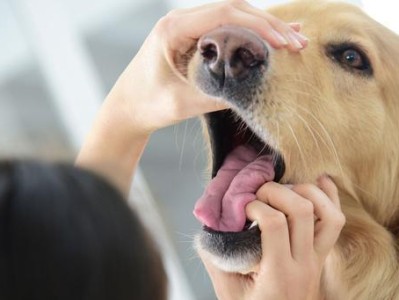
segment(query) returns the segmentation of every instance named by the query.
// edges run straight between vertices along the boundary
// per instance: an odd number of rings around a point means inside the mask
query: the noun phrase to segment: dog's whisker
[[[301,157],[301,159],[303,163],[303,167],[306,168],[307,168],[307,166],[305,156],[303,152],[299,142],[294,131],[292,127],[288,122],[287,125],[290,130],[295,141],[298,148],[299,153]]]
[[[332,155],[333,153],[330,149],[328,141],[324,138],[316,128],[312,127],[312,131],[317,135],[319,139],[328,150]],[[296,105],[295,103],[295,108],[302,109],[305,113],[309,113],[309,111],[308,111],[299,105]]]
[[[195,239],[195,234],[189,234],[181,232],[176,232],[177,235],[183,238],[185,238],[188,240],[180,240],[177,242],[184,243],[192,243]]]
[[[248,127],[248,126],[244,121],[240,119],[239,122],[240,122],[238,127],[237,132],[239,135],[244,134]]]
[[[272,161],[274,165],[276,165],[279,159],[279,154],[275,151],[273,151],[272,154]],[[276,140],[278,141],[280,137],[280,130],[279,123],[277,122],[274,123],[275,127],[276,135],[277,139]],[[265,148],[268,146],[265,144],[264,148]],[[263,148],[262,151],[264,150]]]
[[[287,107],[287,110],[291,111],[300,121],[302,121],[305,127],[311,136],[314,142],[320,157],[322,159],[323,163],[324,164],[325,164],[325,160],[323,155],[318,141],[316,137],[314,132],[317,132],[301,115],[299,112],[296,112]],[[319,137],[320,137],[319,133],[317,133]]]
[[[192,129],[193,140],[192,144],[194,149],[195,155],[193,162],[193,166],[199,181],[204,183],[205,178],[202,176],[204,171],[202,158],[202,154],[207,152],[206,151],[206,145],[204,139],[200,138],[202,137],[202,128],[198,121],[193,124]],[[202,174],[199,177],[198,174]]]
[[[332,150],[330,150],[335,159],[340,171],[341,174],[344,178],[344,173],[335,144],[333,140],[323,124],[322,123],[313,113],[300,106],[296,106],[300,109],[301,109],[312,117],[318,125],[324,134],[328,141],[330,146],[330,147],[327,148]]]
[[[278,142],[280,139],[280,128],[279,123],[276,123],[277,140]],[[277,156],[278,155],[274,155],[276,156],[274,159],[276,159],[272,162],[276,163],[277,157]]]
[[[369,191],[363,188],[359,185],[353,182],[352,181],[352,186],[359,191],[360,191],[364,194],[368,195],[369,197],[375,201],[379,201],[378,200],[377,196],[372,193]]]
[[[262,148],[258,151],[258,157],[260,155],[266,150],[267,146],[265,143]],[[274,151],[273,153],[273,158],[274,156]]]
[[[322,151],[320,147],[319,140],[323,143],[326,148],[329,149],[328,145],[329,145],[317,129],[312,126],[298,111],[296,112],[292,110],[291,110],[293,114],[294,115],[301,121],[305,124],[304,125],[309,132],[312,137],[314,141],[318,151],[321,159],[322,159],[324,164],[325,164],[325,158]],[[306,113],[307,111],[298,104],[294,104],[296,108],[303,109]]]
[[[307,96],[311,97],[310,100],[316,100],[322,98],[323,96],[320,90],[316,89],[314,85],[306,81],[302,80],[296,76],[292,76],[291,74],[285,74],[284,77],[284,82],[289,83],[290,83],[290,87],[289,91],[287,88],[287,91],[291,92],[293,91],[295,95],[301,94]],[[296,89],[294,92],[291,88],[298,85],[299,84],[306,86],[306,89]],[[290,81],[290,77],[292,78]]]
[[[184,151],[185,149],[186,139],[187,133],[188,123],[186,120],[184,123],[184,130],[183,135],[182,142],[180,150],[179,161],[179,170],[183,169],[182,168],[183,162]]]

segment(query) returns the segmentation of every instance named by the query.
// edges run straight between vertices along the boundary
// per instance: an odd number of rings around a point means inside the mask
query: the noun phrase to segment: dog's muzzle
[[[199,40],[197,45],[201,60],[196,71],[196,85],[206,93],[213,96],[221,97],[228,101],[232,102],[240,108],[247,108],[253,98],[254,94],[261,81],[264,71],[267,67],[269,52],[265,42],[254,32],[244,28],[233,26],[223,26],[205,35]]]

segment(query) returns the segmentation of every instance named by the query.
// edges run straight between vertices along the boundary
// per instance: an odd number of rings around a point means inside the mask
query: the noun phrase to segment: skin
[[[127,196],[134,171],[151,134],[156,130],[204,113],[228,108],[227,104],[218,99],[213,99],[191,86],[176,65],[183,55],[191,49],[202,35],[222,25],[236,25],[248,28],[256,32],[276,49],[287,48],[291,51],[299,51],[307,46],[308,40],[299,33],[300,24],[286,24],[266,12],[256,9],[244,1],[226,1],[189,9],[172,11],[158,22],[143,44],[141,49],[124,71],[108,95],[97,116],[92,128],[76,160],[76,165],[97,172],[110,180]],[[288,188],[276,183],[267,183],[257,193],[258,200],[254,201],[247,205],[246,212],[249,219],[258,221],[261,230],[264,255],[257,271],[247,276],[223,273],[212,266],[206,256],[200,254],[212,279],[216,293],[220,299],[317,299],[321,273],[325,257],[334,244],[344,223],[335,186],[329,178],[323,176],[317,185],[298,185]],[[313,222],[316,214],[317,221]]]
[[[318,186],[309,184],[300,184],[288,187],[274,182],[267,183],[261,187],[257,193],[258,200],[253,201],[246,206],[246,212],[249,220],[257,220],[261,231],[262,249],[262,259],[256,270],[248,275],[226,273],[215,267],[206,256],[206,253],[199,253],[212,280],[218,299],[301,299],[323,299],[320,288],[323,265],[327,256],[339,237],[340,232],[346,220],[341,211],[337,188],[328,176],[323,176],[318,179]]]

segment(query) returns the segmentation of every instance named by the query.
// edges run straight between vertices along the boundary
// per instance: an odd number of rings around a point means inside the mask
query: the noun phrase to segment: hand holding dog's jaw
[[[325,259],[334,246],[340,231],[344,224],[344,219],[340,208],[337,190],[333,182],[327,177],[323,176],[318,181],[318,186],[307,184],[301,184],[287,187],[271,182],[264,185],[257,193],[258,200],[249,203],[246,208],[247,217],[251,220],[258,220],[262,242],[262,255],[260,261],[237,273],[229,273],[219,267],[219,263],[215,257],[204,249],[198,251],[212,280],[219,299],[320,299],[320,290],[319,286]],[[318,222],[314,223],[314,213],[318,218]]]

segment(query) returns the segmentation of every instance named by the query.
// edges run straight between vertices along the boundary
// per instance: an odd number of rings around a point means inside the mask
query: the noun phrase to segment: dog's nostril
[[[218,54],[216,45],[212,43],[202,44],[200,51],[201,49],[201,54],[204,59],[209,62],[213,62],[213,61],[217,60]]]
[[[246,80],[252,72],[256,72],[262,64],[266,64],[268,57],[268,50],[265,44],[260,37],[251,31],[243,28],[232,26],[223,26],[201,37],[197,46],[202,59],[202,64],[205,76],[204,78],[218,82],[223,86],[225,79]]]
[[[234,61],[235,60],[242,63],[244,67],[251,68],[257,67],[258,66],[263,63],[263,61],[258,59],[257,60],[255,56],[249,49],[243,48],[238,48],[232,60]]]

